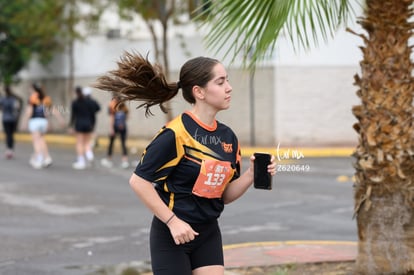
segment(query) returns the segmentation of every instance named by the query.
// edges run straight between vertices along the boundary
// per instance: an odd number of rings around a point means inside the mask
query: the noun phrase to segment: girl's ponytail
[[[137,108],[144,107],[146,116],[153,115],[149,108],[158,104],[163,112],[167,113],[168,111],[163,104],[177,95],[179,87],[176,82],[168,83],[160,66],[153,65],[148,61],[148,57],[144,58],[141,54],[125,52],[117,63],[118,68],[109,72],[105,75],[98,78],[97,82],[94,86],[99,89],[111,92],[113,96],[117,98],[118,102],[117,106],[126,101],[140,101],[144,102]]]

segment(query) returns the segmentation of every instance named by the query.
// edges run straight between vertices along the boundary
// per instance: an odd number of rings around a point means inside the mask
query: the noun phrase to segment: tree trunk
[[[158,62],[160,56],[160,52],[158,44],[157,33],[156,35],[154,24],[151,20],[147,20],[147,24],[149,31],[150,31],[153,43],[154,51],[154,56],[156,61]]]
[[[72,0],[68,2],[68,22],[67,24],[69,36],[68,43],[69,68],[69,72],[67,84],[67,90],[64,92],[63,99],[65,103],[68,107],[71,101],[71,96],[74,90],[74,82],[75,60],[75,52],[74,48],[75,44],[75,40],[74,36],[75,32],[74,27],[75,29],[75,24],[76,2]]]
[[[167,21],[162,23],[163,27],[162,42],[162,46],[163,50],[162,52],[165,74],[168,81],[171,81],[170,76],[170,69],[168,55],[168,36],[167,38],[168,32],[168,25]],[[173,119],[174,115],[173,116],[173,111],[171,107],[171,103],[172,102],[168,101],[165,104],[166,108],[168,112],[166,115],[167,122]]]
[[[414,230],[413,209],[414,189],[413,138],[413,79],[412,75],[411,48],[408,42],[412,34],[413,25],[407,21],[413,15],[410,6],[413,0],[367,0],[364,15],[359,22],[365,31],[365,35],[360,34],[364,43],[362,48],[361,74],[355,76],[355,85],[359,87],[357,94],[361,100],[361,105],[353,106],[353,113],[359,122],[353,126],[359,135],[359,143],[354,154],[355,160],[355,213],[357,221],[359,243],[355,274],[406,274],[414,269]]]
[[[162,24],[163,28],[162,42],[162,46],[161,51],[158,44],[158,38],[153,25],[151,21],[147,21],[147,25],[149,29],[152,36],[153,43],[155,51],[155,58],[157,63],[161,64],[164,70],[164,74],[169,82],[169,67],[167,49],[167,45],[169,45],[165,42],[167,38],[167,25]],[[173,117],[171,107],[171,105],[169,101],[168,101],[164,103],[165,109],[169,111],[165,114],[166,122],[170,121]]]
[[[69,63],[69,73],[67,85],[67,90],[64,94],[64,103],[66,104],[70,104],[71,98],[71,94],[73,93],[74,89],[74,78],[75,66],[75,62],[74,53],[75,55],[74,48],[74,41],[72,40],[68,43]]]

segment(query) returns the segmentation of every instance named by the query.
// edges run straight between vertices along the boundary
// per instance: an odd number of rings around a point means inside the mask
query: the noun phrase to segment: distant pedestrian
[[[112,159],[114,142],[117,135],[119,135],[121,143],[122,152],[121,167],[125,169],[129,167],[126,143],[127,135],[127,122],[128,114],[129,110],[124,102],[118,104],[118,101],[115,97],[110,103],[108,108],[108,112],[110,116],[109,139],[109,143],[106,158],[101,160],[101,165],[109,168],[113,166],[113,162]]]
[[[20,115],[23,104],[22,99],[13,93],[9,85],[5,85],[5,96],[0,99],[0,109],[2,112],[2,118],[3,130],[5,134],[6,138],[6,146],[7,148],[5,154],[5,158],[9,159],[13,158],[14,154],[14,135],[17,129],[18,120]]]
[[[78,86],[75,88],[76,98],[71,105],[71,113],[70,126],[74,128],[76,139],[76,145],[77,161],[71,166],[75,169],[81,170],[87,168],[87,161],[91,162],[94,158],[93,153],[90,148],[90,144],[92,135],[95,125],[95,116],[96,112],[100,109],[96,102],[89,98],[85,96],[83,92],[82,87]]]
[[[96,111],[93,116],[93,130],[91,134],[90,142],[86,149],[85,155],[87,160],[90,162],[94,160],[94,155],[93,151],[94,149],[97,145],[97,139],[95,131],[96,121],[96,115],[101,109],[101,107],[97,100],[95,100],[92,96],[92,89],[89,87],[83,87],[82,90],[83,94],[87,99],[91,100],[92,106],[93,104]]]
[[[65,123],[59,112],[52,107],[52,100],[45,92],[43,88],[38,84],[32,84],[31,89],[31,93],[27,107],[24,122],[24,127],[31,131],[34,153],[30,160],[31,166],[36,169],[40,169],[45,167],[49,167],[52,163],[52,159],[49,153],[48,146],[44,136],[48,130],[49,124],[48,118],[52,115],[56,117],[63,126]]]

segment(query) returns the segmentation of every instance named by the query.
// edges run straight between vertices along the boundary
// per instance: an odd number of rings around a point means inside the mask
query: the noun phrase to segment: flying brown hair
[[[180,88],[182,88],[184,99],[190,103],[196,103],[192,93],[192,88],[196,85],[203,87],[213,78],[212,69],[220,61],[206,57],[198,57],[191,59],[184,64],[180,71],[180,79],[176,82],[168,82],[162,69],[159,65],[154,65],[149,62],[148,57],[144,57],[138,53],[134,53],[124,52],[117,64],[118,68],[110,71],[105,75],[98,78],[94,87],[102,90],[111,92],[113,96],[118,99],[118,105],[126,101],[139,101],[144,102],[137,108],[144,107],[146,116],[153,115],[149,108],[158,104],[164,113],[169,112],[163,104],[176,96]]]

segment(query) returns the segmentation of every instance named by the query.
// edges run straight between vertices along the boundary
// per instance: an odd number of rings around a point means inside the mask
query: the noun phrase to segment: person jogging
[[[75,89],[76,99],[72,101],[71,108],[71,114],[70,125],[73,129],[75,133],[76,139],[76,146],[77,160],[72,165],[73,168],[79,170],[85,169],[87,166],[87,161],[93,161],[93,152],[91,155],[91,151],[90,147],[92,134],[95,126],[95,115],[100,109],[98,105],[92,99],[88,98],[83,94],[82,87],[78,86]]]
[[[127,150],[126,142],[127,138],[127,128],[128,108],[124,102],[119,102],[118,98],[113,98],[109,104],[108,109],[108,113],[110,117],[109,122],[109,142],[107,152],[107,156],[101,160],[101,165],[110,169],[113,165],[113,159],[112,161],[114,142],[117,136],[119,136],[121,144],[122,154],[120,167],[125,169],[129,167],[128,155]]]
[[[6,140],[6,147],[5,158],[9,159],[13,158],[14,154],[14,146],[15,142],[14,135],[17,129],[18,120],[20,115],[21,110],[23,106],[23,102],[22,99],[14,94],[11,89],[7,84],[5,87],[5,96],[0,99],[0,109],[2,112],[2,120],[3,130],[5,134]]]
[[[94,148],[99,145],[97,143],[97,138],[95,130],[96,122],[97,118],[96,117],[97,113],[101,110],[101,107],[97,100],[95,100],[92,96],[92,89],[87,86],[82,88],[82,92],[86,99],[92,101],[92,104],[96,110],[96,111],[92,118],[93,122],[93,129],[91,133],[90,142],[88,146],[86,148],[85,156],[89,163],[93,162],[94,158]]]
[[[154,215],[150,231],[150,249],[153,275],[220,275],[224,274],[224,266],[222,242],[218,220],[226,204],[230,203],[241,197],[253,183],[254,172],[254,156],[250,157],[249,168],[241,175],[241,156],[238,139],[232,129],[216,120],[216,114],[230,107],[232,91],[225,68],[218,60],[206,57],[198,57],[188,60],[181,68],[178,82],[168,82],[159,66],[155,66],[139,54],[133,54],[126,52],[118,63],[118,68],[99,78],[97,88],[111,92],[123,102],[136,100],[141,101],[147,115],[151,114],[150,107],[158,105],[166,112],[163,103],[174,98],[181,89],[184,98],[192,107],[164,125],[144,151],[136,168],[129,181],[130,185],[136,194]],[[275,174],[275,159],[273,155],[268,170],[271,175]]]
[[[50,115],[55,116],[63,127],[66,124],[59,112],[52,107],[52,100],[45,92],[43,88],[38,83],[33,83],[31,87],[31,93],[27,107],[23,127],[28,129],[31,133],[34,153],[30,160],[30,163],[33,168],[38,169],[49,167],[53,162],[50,156],[47,143],[44,136],[48,130],[49,124],[48,119]]]

